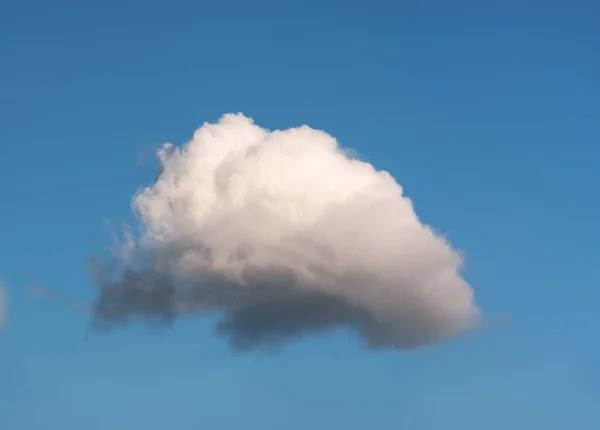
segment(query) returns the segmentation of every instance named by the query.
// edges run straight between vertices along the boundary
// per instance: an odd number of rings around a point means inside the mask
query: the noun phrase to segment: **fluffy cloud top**
[[[235,348],[255,348],[338,326],[353,329],[372,347],[410,347],[450,337],[475,325],[480,313],[474,302],[473,291],[460,275],[461,257],[446,241],[420,222],[402,188],[390,174],[362,161],[350,158],[332,136],[307,126],[277,131],[265,130],[243,115],[227,114],[217,124],[204,124],[182,148],[165,145],[157,152],[160,173],[155,183],[135,194],[132,204],[140,223],[140,237],[129,235],[127,243],[121,248],[119,272],[96,265],[94,273],[101,286],[95,308],[96,328],[109,328],[136,315],[167,322],[182,313],[220,314],[217,332],[226,335]]]

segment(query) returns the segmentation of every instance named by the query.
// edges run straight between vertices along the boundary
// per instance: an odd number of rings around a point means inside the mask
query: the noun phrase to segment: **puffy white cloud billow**
[[[101,288],[95,309],[97,327],[105,328],[137,315],[169,321],[182,313],[220,313],[217,331],[227,336],[235,348],[250,348],[279,343],[302,335],[338,326],[356,330],[371,347],[410,347],[450,337],[477,324],[480,312],[474,302],[473,291],[460,275],[461,257],[447,242],[420,221],[398,182],[389,174],[363,161],[350,158],[332,136],[307,126],[277,131],[264,130],[242,114],[227,114],[214,124],[205,124],[180,148],[165,144],[158,152],[160,173],[155,183],[136,194],[132,202],[141,227],[139,238],[131,236],[121,251],[122,270],[115,277],[96,267]]]

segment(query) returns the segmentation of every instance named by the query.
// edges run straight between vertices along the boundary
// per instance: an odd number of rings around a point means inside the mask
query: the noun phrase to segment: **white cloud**
[[[135,195],[132,203],[141,225],[141,234],[134,245],[129,236],[127,254],[133,259],[150,258],[152,270],[125,270],[119,295],[106,281],[98,305],[98,314],[106,320],[119,320],[132,313],[170,315],[183,309],[201,312],[220,312],[224,317],[218,328],[238,346],[252,347],[339,325],[356,328],[371,345],[404,347],[449,337],[471,327],[480,316],[470,287],[460,275],[461,258],[446,241],[420,222],[403,190],[392,176],[362,161],[349,158],[332,136],[307,126],[277,131],[264,130],[242,115],[227,114],[217,124],[206,124],[196,131],[192,140],[179,149],[168,144],[157,152],[161,172],[156,182]],[[134,294],[131,285],[146,285]]]

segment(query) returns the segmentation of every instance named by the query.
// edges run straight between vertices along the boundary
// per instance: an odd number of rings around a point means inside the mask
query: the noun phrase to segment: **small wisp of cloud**
[[[0,282],[0,328],[1,330],[4,326],[6,321],[7,312],[6,295],[4,283]]]

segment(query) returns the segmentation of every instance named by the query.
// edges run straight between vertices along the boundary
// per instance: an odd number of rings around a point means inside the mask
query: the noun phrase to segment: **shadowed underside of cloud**
[[[140,222],[139,238],[125,231],[126,242],[117,248],[116,260],[110,264],[95,261],[91,270],[100,287],[94,310],[94,328],[107,331],[136,317],[167,324],[182,314],[220,314],[216,332],[226,336],[236,350],[281,344],[304,335],[338,327],[354,329],[370,347],[413,347],[450,337],[473,326],[480,316],[470,286],[460,277],[461,258],[448,243],[420,222],[409,199],[392,176],[364,162],[350,158],[333,137],[305,126],[286,130],[270,131],[259,127],[244,115],[224,115],[217,124],[204,124],[181,149],[165,144],[158,152],[159,175],[155,183],[134,195],[133,207]]]

